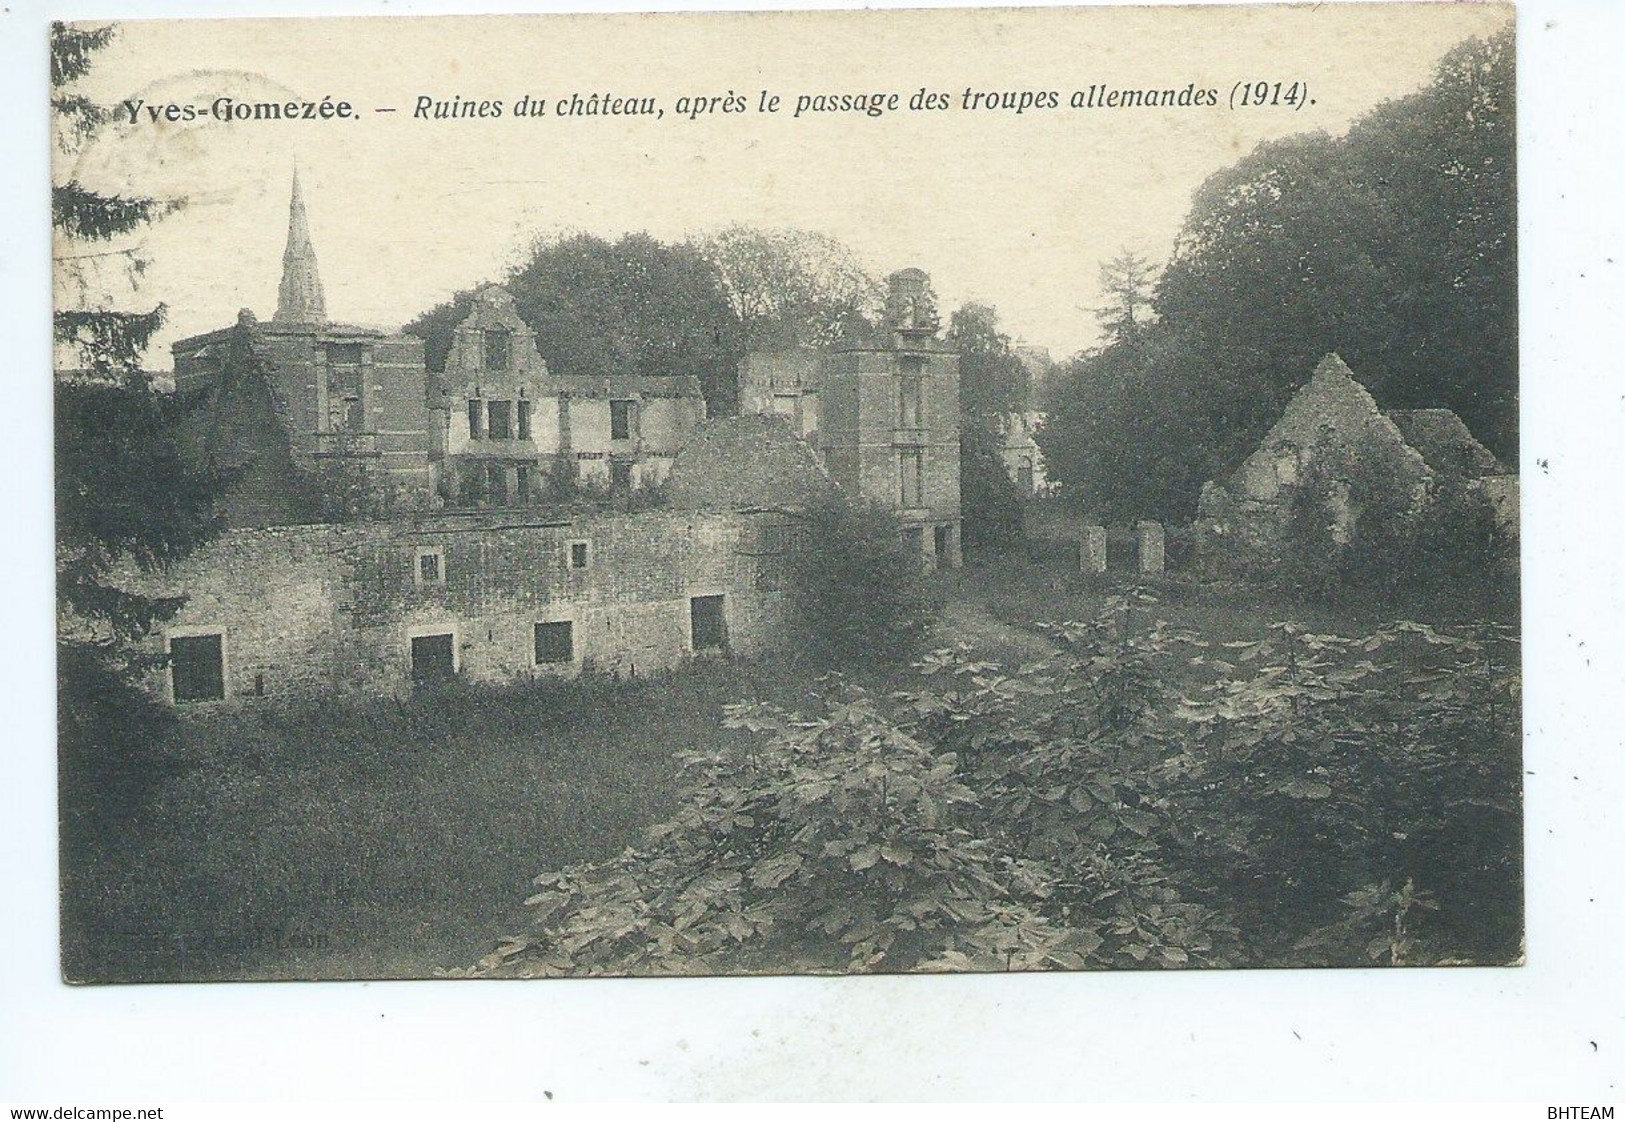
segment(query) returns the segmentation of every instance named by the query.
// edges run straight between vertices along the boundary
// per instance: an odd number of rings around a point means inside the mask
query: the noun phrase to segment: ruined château
[[[587,377],[551,371],[509,291],[495,284],[477,289],[440,372],[429,370],[419,337],[330,320],[303,195],[295,176],[276,312],[264,321],[245,308],[234,325],[174,343],[176,392],[196,401],[186,443],[230,478],[223,537],[159,575],[129,577],[150,593],[184,597],[183,609],[149,645],[169,659],[151,687],[171,702],[231,702],[359,689],[390,694],[420,682],[460,678],[494,682],[596,671],[627,677],[666,670],[694,656],[758,654],[791,641],[788,564],[800,542],[794,512],[837,488],[895,511],[923,565],[960,564],[958,358],[942,339],[927,276],[913,268],[894,274],[880,338],[809,357],[750,355],[741,366],[743,416],[709,420],[697,381],[683,377]],[[794,386],[794,402],[770,388]]]

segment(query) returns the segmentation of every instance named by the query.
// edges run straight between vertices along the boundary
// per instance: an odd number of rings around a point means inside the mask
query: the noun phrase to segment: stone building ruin
[[[875,502],[898,515],[910,544],[930,567],[958,568],[961,562],[959,359],[952,346],[939,336],[940,319],[927,273],[907,268],[887,277],[888,293],[881,329],[873,339],[845,340],[824,350],[749,354],[739,368],[741,411],[781,416],[792,431],[816,448],[831,479],[847,491]]]
[[[894,273],[883,337],[814,356],[751,356],[742,369],[743,415],[708,420],[697,380],[684,377],[585,377],[552,373],[509,292],[497,284],[477,289],[440,372],[427,369],[423,340],[405,333],[329,320],[304,199],[295,177],[276,313],[266,322],[245,309],[234,325],[174,343],[176,391],[197,403],[183,435],[191,451],[230,474],[222,536],[162,574],[125,573],[129,588],[186,599],[178,615],[146,644],[169,663],[149,685],[171,703],[238,703],[354,689],[387,695],[446,678],[499,682],[600,672],[626,677],[662,672],[696,657],[758,654],[792,641],[786,586],[794,552],[803,545],[794,512],[839,487],[895,511],[924,563],[959,565],[958,358],[937,335],[937,310],[924,272]]]
[[[1338,467],[1356,459],[1379,463],[1400,506],[1419,512],[1438,481],[1449,475],[1488,497],[1505,532],[1517,534],[1517,477],[1473,437],[1456,415],[1446,409],[1383,411],[1338,355],[1327,354],[1254,451],[1229,476],[1204,483],[1193,528],[1196,567],[1208,576],[1262,576],[1275,571],[1285,555],[1295,496],[1315,469],[1329,476],[1330,536],[1335,543],[1347,543],[1361,514]]]

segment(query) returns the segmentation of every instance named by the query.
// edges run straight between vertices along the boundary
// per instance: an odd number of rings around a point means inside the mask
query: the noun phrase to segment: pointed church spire
[[[310,237],[305,209],[296,167],[293,176],[288,235],[283,261],[283,271],[278,293],[278,304],[272,321],[286,323],[322,323],[326,321],[325,301],[315,253]]]

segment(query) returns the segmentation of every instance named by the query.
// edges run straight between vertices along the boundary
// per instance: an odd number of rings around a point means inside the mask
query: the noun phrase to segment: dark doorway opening
[[[412,677],[415,682],[427,684],[448,682],[455,677],[454,638],[452,634],[435,634],[413,637],[411,641]]]
[[[695,652],[706,651],[725,652],[727,639],[723,595],[693,597],[690,601],[692,646]]]
[[[224,699],[223,649],[222,636],[217,634],[170,638],[170,651],[173,695],[175,702],[218,700]]]

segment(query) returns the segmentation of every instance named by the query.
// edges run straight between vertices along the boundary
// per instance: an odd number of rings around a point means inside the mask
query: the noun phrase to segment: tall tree
[[[1007,474],[1001,451],[1004,414],[1026,411],[1031,391],[1031,374],[1012,348],[1010,338],[999,329],[999,313],[989,305],[971,301],[952,314],[946,338],[959,351],[959,395],[961,411],[961,484],[965,546],[970,550],[1007,545],[1020,539],[1024,495]]]
[[[1198,192],[1153,297],[1154,322],[1141,325],[1134,339],[1115,334],[1100,351],[1075,362],[1042,439],[1050,470],[1074,500],[1128,517],[1188,518],[1204,481],[1229,469],[1251,450],[1326,352],[1339,352],[1384,407],[1452,408],[1500,456],[1516,454],[1516,287],[1512,40],[1510,32],[1461,43],[1442,60],[1429,87],[1371,110],[1341,139],[1313,132],[1262,144],[1239,162],[1212,175]],[[1099,450],[1100,439],[1119,450],[1115,461]]]
[[[58,642],[60,735],[64,750],[136,748],[141,718],[152,715],[135,686],[135,676],[153,664],[130,646],[180,609],[181,601],[126,591],[117,577],[122,568],[155,571],[196,548],[217,532],[218,479],[183,453],[176,430],[184,408],[171,394],[159,392],[141,365],[144,350],[164,319],[164,307],[119,310],[85,271],[120,261],[134,283],[145,265],[137,247],[116,244],[120,238],[174,210],[176,202],[100,192],[71,178],[53,183],[54,264],[56,273],[55,341],[71,365],[55,379]],[[109,114],[74,88],[115,33],[114,27],[84,28],[57,23],[50,29],[52,100],[58,145],[66,156],[95,135]]]
[[[1152,290],[1156,275],[1156,266],[1149,260],[1130,250],[1126,249],[1100,266],[1100,285],[1106,300],[1094,309],[1096,320],[1110,342],[1120,342],[1134,339],[1145,329],[1151,316]]]
[[[968,302],[952,314],[946,338],[960,354],[959,393],[962,414],[986,419],[1008,412],[1019,412],[1027,409],[1031,392],[1031,374],[1012,348],[1010,337],[1000,330],[999,313],[992,306],[977,302]]]
[[[819,233],[792,229],[758,229],[735,224],[699,242],[697,247],[720,271],[726,291],[745,332],[750,350],[776,350],[800,347],[815,348],[868,333],[883,296],[883,284],[864,268],[850,249],[835,239]]]

